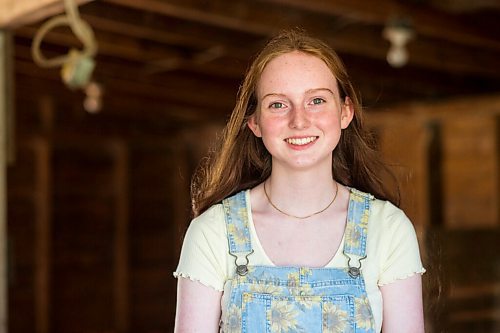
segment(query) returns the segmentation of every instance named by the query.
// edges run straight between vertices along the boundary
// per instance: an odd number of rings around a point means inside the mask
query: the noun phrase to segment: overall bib
[[[223,201],[228,237],[230,255],[234,257],[236,268],[233,278],[227,282],[224,291],[229,298],[221,322],[221,332],[274,333],[298,332],[311,333],[329,332],[342,333],[373,333],[375,325],[361,270],[362,260],[366,258],[366,249],[367,227],[370,211],[370,202],[373,196],[350,188],[350,194],[343,251],[348,260],[348,268],[318,268],[262,266],[251,264],[252,245],[250,236],[245,192],[243,191]]]

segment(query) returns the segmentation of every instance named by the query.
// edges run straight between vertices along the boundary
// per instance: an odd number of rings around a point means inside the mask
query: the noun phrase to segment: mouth
[[[293,138],[288,138],[284,140],[286,142],[292,145],[299,146],[307,145],[308,144],[312,142],[313,142],[319,138],[318,136],[309,136],[311,137]]]

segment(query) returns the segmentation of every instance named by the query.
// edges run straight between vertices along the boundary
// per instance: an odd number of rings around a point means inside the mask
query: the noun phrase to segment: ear
[[[351,99],[347,96],[344,103],[341,107],[341,127],[342,129],[346,129],[348,127],[354,116],[354,107]]]
[[[262,137],[262,134],[258,122],[256,114],[256,112],[249,117],[247,124],[250,129],[254,134],[257,137]]]

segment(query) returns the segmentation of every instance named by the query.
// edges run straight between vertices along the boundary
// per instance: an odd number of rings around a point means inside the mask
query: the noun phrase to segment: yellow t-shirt
[[[375,320],[377,332],[380,332],[382,324],[382,297],[379,287],[399,279],[404,279],[418,273],[421,274],[425,272],[421,262],[417,238],[412,224],[403,211],[387,201],[375,199],[371,203],[371,210],[368,224],[367,241],[367,258],[362,261],[362,273],[365,280],[366,289]],[[198,282],[222,292],[226,283],[234,275],[235,269],[234,258],[229,253],[224,212],[221,204],[216,204],[192,221],[185,236],[178,267],[174,273],[175,277],[184,277]],[[259,241],[253,222],[251,211],[250,190],[246,194],[247,209],[249,216],[249,227],[253,252],[250,258],[250,265],[260,265],[275,266],[266,254]],[[325,267],[347,267],[347,259],[342,253],[344,238],[341,243],[334,257]],[[222,309],[227,301],[223,294],[222,301]]]

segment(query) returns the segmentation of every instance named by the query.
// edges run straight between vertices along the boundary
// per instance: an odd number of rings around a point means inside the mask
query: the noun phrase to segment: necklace
[[[271,200],[267,192],[266,187],[266,180],[263,185],[264,185],[264,192],[267,199],[269,203],[274,209],[283,214],[289,217],[292,217],[298,219],[306,219],[321,213],[328,209],[334,202],[336,199],[338,192],[338,185],[336,182],[336,187],[335,194],[331,202],[324,208],[318,211],[313,213],[306,216],[296,216],[285,212],[278,208]]]

